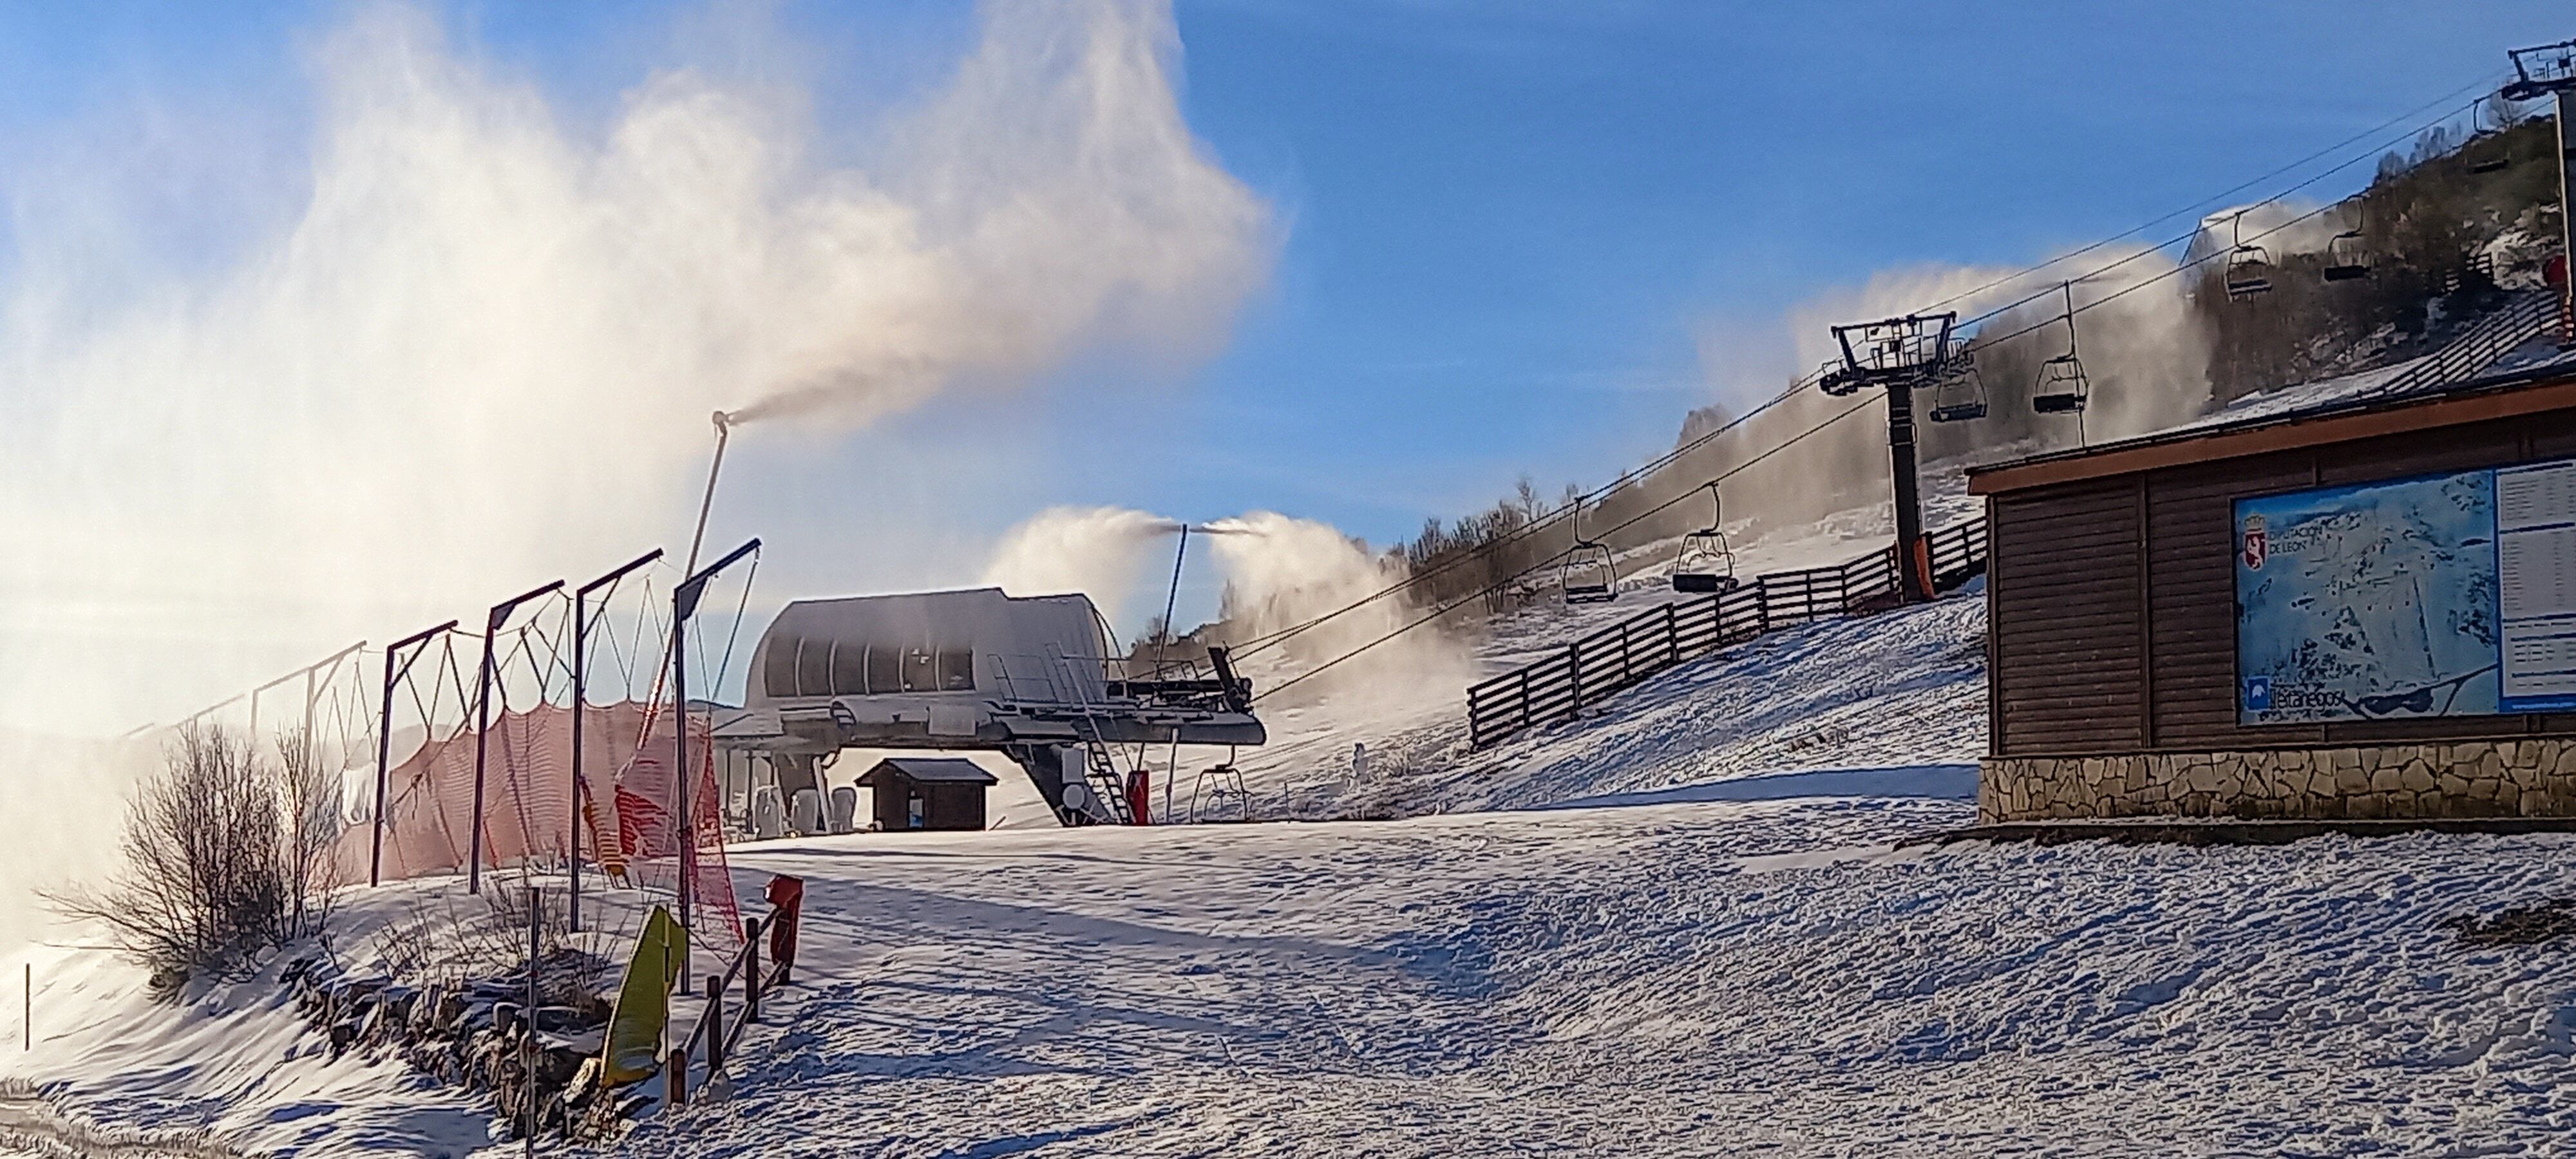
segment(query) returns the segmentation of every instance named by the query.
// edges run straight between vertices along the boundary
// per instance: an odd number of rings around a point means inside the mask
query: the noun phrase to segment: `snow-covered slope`
[[[2422,837],[2241,849],[1988,846],[1893,849],[1895,838],[1966,819],[1962,802],[1840,791],[1853,782],[1808,775],[1779,787],[1799,800],[1492,813],[1394,822],[937,837],[860,836],[766,848],[746,860],[809,880],[807,988],[755,1042],[732,1101],[644,1124],[629,1142],[635,1153],[687,1155],[1995,1155],[2546,1154],[2576,1115],[2576,994],[2559,947],[2469,948],[2444,920],[2570,894],[2569,838]]]
[[[1590,794],[1648,789],[1753,773],[1826,767],[1973,761],[1985,745],[1982,584],[1934,604],[1871,618],[1828,622],[1773,634],[1677,668],[1607,701],[1579,722],[1521,735],[1482,753],[1466,750],[1464,688],[1343,682],[1318,695],[1262,705],[1272,742],[1236,755],[1258,817],[1392,816],[1483,808],[1529,807]],[[1472,670],[1484,676],[1503,671],[1674,596],[1642,584],[1616,602],[1568,608],[1542,604],[1496,618],[1472,643]],[[1777,550],[1848,559],[1868,537],[1827,528]],[[1186,765],[1174,800],[1184,818],[1194,781]],[[1355,744],[1369,749],[1365,776],[1353,775]],[[1848,522],[1865,525],[1866,510]]]

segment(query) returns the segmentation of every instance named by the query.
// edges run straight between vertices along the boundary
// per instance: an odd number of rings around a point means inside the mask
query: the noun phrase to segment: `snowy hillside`
[[[1508,671],[1652,607],[1677,599],[1660,564],[1631,571],[1614,602],[1571,606],[1544,601],[1492,618],[1454,646],[1464,652],[1463,679],[1429,686],[1396,673],[1371,681],[1348,681],[1260,705],[1271,742],[1235,755],[1259,817],[1394,816],[1484,808],[1528,807],[1591,794],[1658,788],[1756,772],[1862,763],[1972,762],[1985,748],[1982,585],[1934,605],[1876,618],[1816,625],[1759,639],[1617,695],[1582,725],[1540,730],[1479,753],[1466,750],[1464,682]],[[1740,576],[1839,565],[1885,545],[1890,509],[1882,505],[1848,511],[1793,533],[1772,532],[1738,549]],[[1930,524],[1947,526],[1978,514],[1959,472],[1943,470],[1926,476]],[[1195,779],[1186,763],[1176,786],[1175,815],[1185,818]],[[1353,745],[1369,748],[1368,777],[1353,777]],[[1256,689],[1279,677],[1255,668]]]
[[[1274,742],[1240,758],[1259,816],[1384,816],[1541,806],[1586,796],[1660,789],[1765,773],[1974,762],[1985,746],[1984,603],[1977,589],[1937,603],[1869,619],[1830,621],[1772,634],[1676,669],[1611,698],[1583,721],[1525,733],[1484,751],[1466,751],[1463,702],[1435,703],[1369,718],[1375,699],[1361,691],[1268,715]],[[1350,776],[1350,747],[1355,738],[1370,747],[1369,777]]]

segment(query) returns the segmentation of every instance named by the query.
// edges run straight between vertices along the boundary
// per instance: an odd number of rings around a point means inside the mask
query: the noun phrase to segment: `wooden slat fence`
[[[2492,312],[2431,357],[2370,391],[2368,397],[2390,396],[2468,380],[2534,338],[2554,330],[2564,332],[2566,327],[2561,296],[2551,289],[2519,292],[2504,308]]]
[[[1894,605],[1898,594],[1897,558],[1891,545],[1837,566],[1768,574],[1730,591],[1665,603],[1567,645],[1550,655],[1468,689],[1471,746],[1482,747],[1523,730],[1574,718],[1587,708],[1678,664],[1782,628]],[[1984,572],[1987,532],[1981,518],[1935,531],[1926,537],[1935,587],[1947,591]]]

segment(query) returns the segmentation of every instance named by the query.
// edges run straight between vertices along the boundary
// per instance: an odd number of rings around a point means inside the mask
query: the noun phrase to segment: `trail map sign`
[[[2234,505],[2239,723],[2258,724],[2576,710],[2576,459],[2240,500]]]

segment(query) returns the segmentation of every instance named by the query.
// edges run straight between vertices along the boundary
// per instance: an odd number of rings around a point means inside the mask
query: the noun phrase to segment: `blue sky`
[[[1212,360],[1167,374],[1087,361],[1007,399],[951,398],[899,419],[876,439],[950,438],[1002,407],[1036,410],[1057,427],[1027,448],[1046,468],[958,517],[963,536],[989,535],[1045,503],[1116,503],[1197,519],[1264,507],[1327,520],[1381,544],[1492,500],[1525,471],[1547,486],[1598,481],[1668,445],[1685,411],[1721,397],[1703,360],[1703,338],[1720,334],[1758,362],[1789,307],[1892,266],[2023,263],[2181,207],[2502,68],[2504,48],[2576,34],[2564,4],[2229,3],[2183,0],[2148,5],[1180,0],[1187,118],[1200,138],[1280,213],[1282,245],[1271,278]],[[135,108],[216,108],[234,162],[145,182],[161,211],[146,243],[220,263],[276,203],[243,185],[294,179],[308,126],[297,53],[346,14],[345,4],[203,5],[106,2],[0,10],[0,147],[104,124],[152,126]],[[932,86],[975,39],[973,13],[959,3],[784,1],[776,5],[477,1],[443,9],[467,50],[530,77],[570,119],[606,118],[648,70],[680,61],[804,87],[828,144],[836,125]],[[753,46],[726,39],[746,7],[783,34]],[[2317,190],[2341,194],[2367,175],[2367,164]]]

